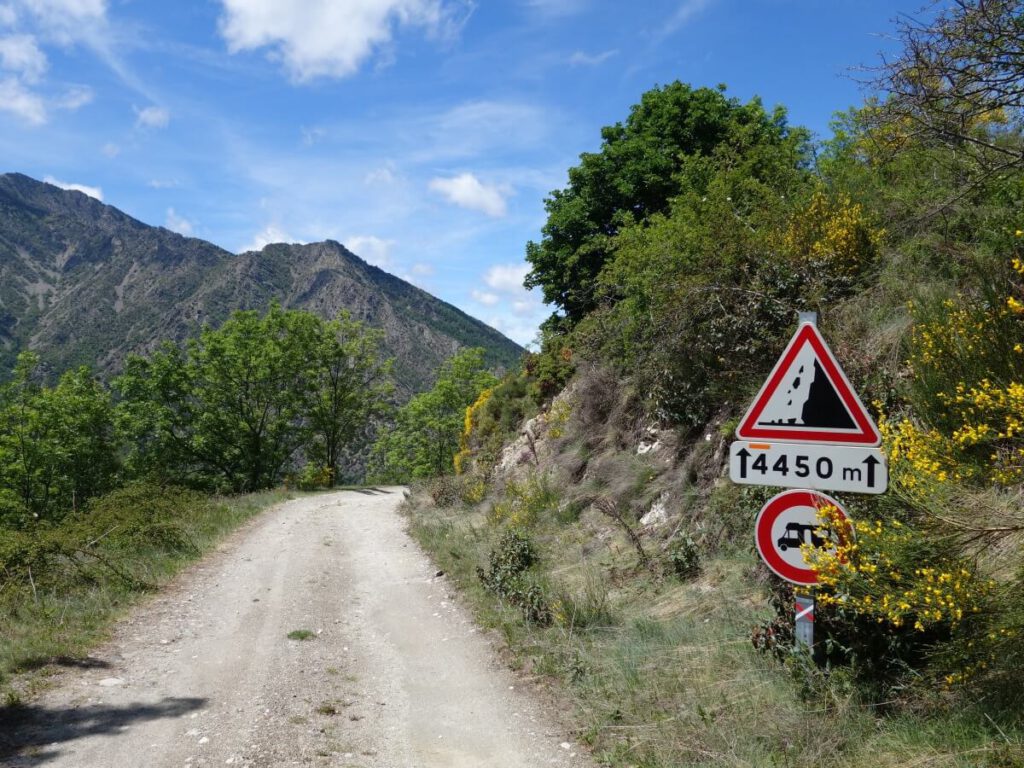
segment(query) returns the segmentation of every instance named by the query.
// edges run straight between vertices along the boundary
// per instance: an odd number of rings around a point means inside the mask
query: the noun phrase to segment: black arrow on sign
[[[874,487],[875,483],[875,467],[881,464],[881,462],[873,456],[869,456],[863,461],[867,466],[867,483],[868,487]]]
[[[736,453],[740,459],[741,465],[741,478],[745,478],[747,475],[747,463],[750,453],[745,447]]]

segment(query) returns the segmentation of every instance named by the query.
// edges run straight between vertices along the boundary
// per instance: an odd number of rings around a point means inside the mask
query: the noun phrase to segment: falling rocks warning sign
[[[802,323],[791,340],[737,429],[737,436],[744,440],[774,440],[792,443],[825,443],[849,445],[876,446],[881,442],[880,433],[814,323]]]

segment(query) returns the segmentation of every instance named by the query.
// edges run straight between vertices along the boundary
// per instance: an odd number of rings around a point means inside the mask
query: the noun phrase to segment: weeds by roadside
[[[927,711],[895,707],[886,712],[862,698],[844,670],[820,670],[795,653],[780,663],[757,652],[750,641],[750,630],[769,615],[764,585],[756,579],[756,557],[745,548],[725,546],[695,559],[693,540],[680,539],[663,553],[663,571],[636,567],[637,554],[625,536],[602,540],[594,535],[609,519],[595,511],[584,512],[580,520],[558,518],[559,499],[546,499],[550,511],[510,537],[507,516],[496,526],[487,503],[438,505],[420,490],[405,505],[412,534],[461,589],[482,625],[502,633],[518,669],[559,683],[573,703],[578,736],[603,764],[616,767],[673,768],[696,765],[879,768],[902,766],[912,759],[924,759],[923,765],[956,768],[1000,768],[1024,764],[1024,748],[1018,731],[995,728],[979,711],[934,700]],[[530,580],[541,588],[552,613],[549,623],[530,621],[521,607],[489,586],[489,566],[522,551],[528,540]]]
[[[0,684],[9,703],[17,700],[54,666],[88,664],[87,651],[105,638],[113,621],[142,596],[170,580],[181,568],[202,556],[239,525],[267,507],[289,498],[285,492],[271,491],[234,497],[211,497],[175,488],[133,483],[96,501],[88,513],[33,532],[0,530]]]

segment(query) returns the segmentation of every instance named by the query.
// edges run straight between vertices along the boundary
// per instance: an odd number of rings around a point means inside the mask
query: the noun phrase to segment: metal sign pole
[[[795,602],[795,612],[794,635],[796,643],[804,646],[813,651],[814,605],[814,596],[809,594],[794,594]]]

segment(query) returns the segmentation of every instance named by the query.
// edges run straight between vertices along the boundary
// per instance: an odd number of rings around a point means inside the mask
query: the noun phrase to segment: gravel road
[[[112,641],[78,666],[61,671],[56,684],[26,710],[25,720],[4,736],[17,750],[0,748],[0,765],[93,768],[328,765],[378,768],[591,766],[525,684],[497,662],[494,648],[450,595],[451,589],[405,532],[397,508],[402,498],[400,487],[309,496],[274,508],[237,531],[220,549],[120,623]],[[313,632],[309,640],[288,639],[294,629]]]

